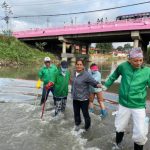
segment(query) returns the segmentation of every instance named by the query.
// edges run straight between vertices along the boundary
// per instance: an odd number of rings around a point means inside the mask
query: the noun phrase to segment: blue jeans
[[[47,91],[45,87],[43,87],[42,96],[40,105],[42,105],[47,99],[50,91],[51,91],[53,95],[54,91],[54,88],[52,87]]]

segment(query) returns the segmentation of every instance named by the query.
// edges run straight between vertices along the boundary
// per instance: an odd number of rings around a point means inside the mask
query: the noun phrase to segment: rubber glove
[[[51,82],[47,82],[49,83],[45,86],[46,90],[48,90],[55,84]]]
[[[41,82],[43,82],[39,79],[36,84],[36,88],[38,89],[41,88]]]

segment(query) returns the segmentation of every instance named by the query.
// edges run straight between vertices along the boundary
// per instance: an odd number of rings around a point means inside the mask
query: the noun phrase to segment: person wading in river
[[[93,102],[96,95],[97,99],[97,100],[99,104],[100,109],[100,113],[99,111],[101,117],[104,118],[108,115],[107,110],[106,112],[105,106],[103,100],[102,88],[95,88],[91,86],[90,86],[89,90],[90,92],[89,101],[90,99],[89,107],[89,111],[93,113],[94,111],[94,107]],[[101,83],[101,73],[100,73],[97,65],[95,64],[91,64],[89,72],[94,79],[100,83]]]
[[[45,101],[47,100],[50,90],[51,91],[53,95],[54,90],[53,88],[53,84],[55,80],[55,75],[57,71],[57,67],[53,64],[51,64],[51,59],[49,57],[45,57],[44,60],[44,65],[40,70],[38,74],[39,79],[43,81],[44,85],[43,83],[43,88],[41,101],[40,105],[42,105],[44,102]]]
[[[76,61],[76,70],[71,80],[72,80],[72,91],[73,105],[74,115],[75,125],[76,125],[75,129],[77,132],[80,128],[81,120],[80,111],[81,109],[84,117],[85,125],[84,127],[86,131],[87,130],[88,130],[91,124],[91,120],[89,114],[88,108],[89,104],[89,85],[94,86],[96,88],[101,87],[101,84],[92,78],[92,77],[88,72],[84,70],[84,65],[83,60],[80,59]]]
[[[68,65],[67,61],[62,61],[60,65],[60,69],[59,67],[55,77],[54,88],[54,100],[56,105],[55,106],[55,116],[59,114],[60,112],[64,112],[65,110],[67,100],[68,92],[68,87],[70,79],[70,73],[68,69]]]
[[[149,87],[150,89],[150,68],[143,65],[143,53],[141,49],[142,48],[133,48],[129,53],[129,60],[119,65],[112,75],[109,78],[105,83],[104,86],[102,86],[105,90],[111,86],[116,79],[120,76],[122,77],[121,80],[119,91],[119,109],[115,119],[116,135],[116,142],[113,148],[114,150],[116,149],[120,149],[121,147],[121,143],[123,139],[124,133],[129,121],[129,120],[132,115],[133,121],[133,135],[132,137],[134,141],[134,150],[143,150],[143,147],[147,140],[147,133],[145,132],[145,128],[147,128],[145,124],[146,113],[145,111],[146,105],[147,87]]]

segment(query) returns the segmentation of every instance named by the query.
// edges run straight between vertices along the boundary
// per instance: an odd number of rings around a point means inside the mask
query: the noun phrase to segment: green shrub
[[[26,44],[22,42],[21,42],[14,37],[10,37],[2,35],[0,35],[0,60],[12,62],[16,62],[18,64],[24,64],[37,63],[41,63],[41,62],[45,56],[48,56],[52,58],[53,59],[55,58],[53,54],[46,52],[42,52],[39,50],[35,48],[32,48]]]

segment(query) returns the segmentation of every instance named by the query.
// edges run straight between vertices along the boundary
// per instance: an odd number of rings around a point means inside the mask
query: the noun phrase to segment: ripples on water
[[[92,124],[91,129],[87,132],[83,132],[83,128],[78,132],[74,131],[74,125],[72,101],[69,95],[67,106],[65,113],[60,115],[57,117],[53,117],[54,113],[54,109],[52,97],[50,96],[47,102],[43,120],[40,119],[41,111],[41,107],[37,104],[39,104],[40,98],[36,101],[37,105],[35,105],[35,100],[37,93],[41,93],[41,88],[38,92],[35,88],[35,81],[31,81],[10,79],[2,79],[1,77],[0,82],[0,131],[0,150],[101,150],[111,150],[112,144],[114,141],[115,136],[114,121],[114,116],[112,116],[112,112],[116,111],[118,105],[110,104],[108,101],[106,104],[109,111],[109,116],[105,120],[101,120],[98,115],[98,111],[96,106],[95,114],[91,114]],[[129,125],[125,139],[124,146],[125,150],[129,150],[133,149],[133,142],[131,139],[131,134],[128,133],[131,131],[131,125]],[[105,98],[109,99],[110,98],[115,99],[117,95],[113,95],[114,97],[108,94],[105,94]],[[146,147],[147,149],[149,145],[147,143]]]

